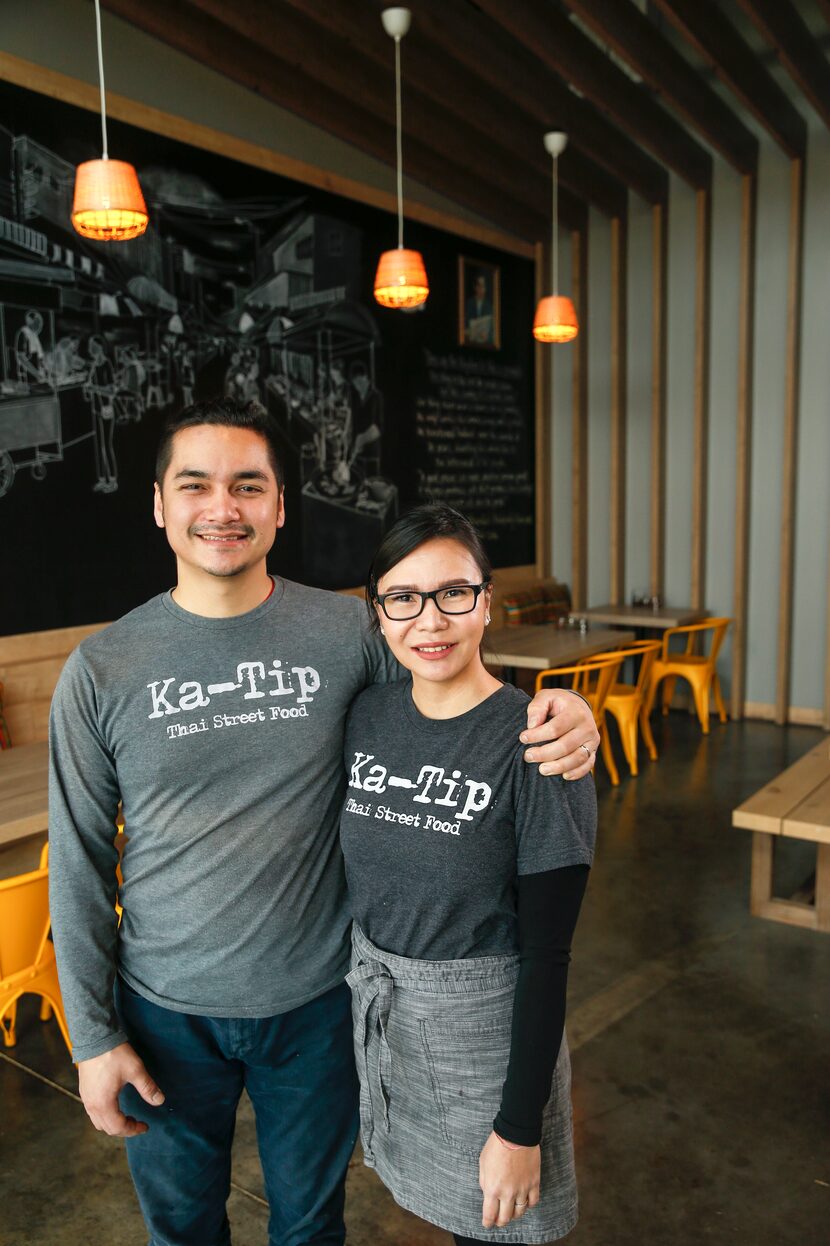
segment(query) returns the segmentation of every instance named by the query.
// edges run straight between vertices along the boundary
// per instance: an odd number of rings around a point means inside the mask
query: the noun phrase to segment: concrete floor
[[[756,723],[715,725],[708,740],[685,714],[673,713],[656,732],[662,759],[613,791],[599,765],[600,833],[596,861],[573,953],[568,1026],[573,1056],[575,1127],[582,1219],[567,1241],[573,1246],[698,1246],[700,1242],[779,1246],[830,1243],[830,1091],[830,937],[751,918],[748,913],[750,834],[730,829],[730,809],[823,737],[817,730]],[[143,1246],[146,1240],[120,1144],[92,1131],[75,1096],[75,1077],[54,1022],[40,1024],[34,1002],[21,1004],[18,1047],[0,1053],[0,1245],[14,1246]],[[447,1246],[449,1236],[398,1209],[374,1175],[355,1158],[350,1172],[347,1209],[350,1246]],[[236,1246],[265,1246],[267,1219],[249,1105],[243,1104],[239,1117],[230,1212]],[[796,889],[813,868],[813,846],[790,842],[777,865],[781,893]],[[29,841],[0,855],[0,875],[16,872],[36,861],[37,843]]]

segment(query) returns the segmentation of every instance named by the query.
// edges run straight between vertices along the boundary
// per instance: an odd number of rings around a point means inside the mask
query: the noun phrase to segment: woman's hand
[[[484,1196],[483,1202],[482,1223],[484,1228],[504,1227],[514,1218],[519,1219],[529,1207],[533,1207],[538,1203],[540,1194],[540,1146],[526,1147],[503,1141],[492,1131],[481,1153],[479,1162],[480,1186]]]

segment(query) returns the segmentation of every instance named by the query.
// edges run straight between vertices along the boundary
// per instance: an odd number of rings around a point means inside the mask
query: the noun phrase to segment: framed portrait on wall
[[[494,264],[462,255],[458,257],[458,317],[459,345],[498,350],[501,346],[501,313],[500,268]]]

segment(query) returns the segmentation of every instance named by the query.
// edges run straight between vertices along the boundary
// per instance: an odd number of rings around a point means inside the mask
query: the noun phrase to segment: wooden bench
[[[753,831],[750,902],[750,910],[753,915],[830,933],[830,755],[826,741],[819,744],[733,811],[732,826]],[[814,841],[818,847],[813,899],[801,894],[787,899],[773,895],[773,872],[776,837]]]

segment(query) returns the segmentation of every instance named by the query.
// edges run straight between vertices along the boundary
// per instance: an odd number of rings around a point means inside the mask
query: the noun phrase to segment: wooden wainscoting
[[[48,736],[48,723],[50,703],[59,675],[68,656],[84,638],[106,627],[106,622],[74,627],[0,637],[0,681],[4,686],[3,702],[4,712],[13,746],[47,740]]]

